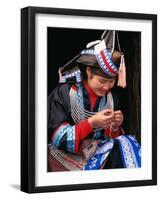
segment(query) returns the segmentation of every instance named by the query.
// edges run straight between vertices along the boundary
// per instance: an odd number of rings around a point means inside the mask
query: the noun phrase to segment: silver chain
[[[73,120],[76,124],[80,123],[81,120],[84,120],[89,118],[96,114],[98,112],[91,112],[85,109],[78,100],[78,98],[82,98],[83,97],[79,94],[78,93],[80,92],[77,92],[71,88],[70,93],[70,97],[71,111],[71,115]],[[110,91],[107,95],[107,101],[105,105],[103,105],[101,110],[98,111],[100,111],[108,108],[113,109],[114,107],[113,102],[113,98],[111,93]],[[101,128],[98,128],[94,129],[94,133],[95,132],[103,129]],[[81,89],[80,87],[79,89]]]

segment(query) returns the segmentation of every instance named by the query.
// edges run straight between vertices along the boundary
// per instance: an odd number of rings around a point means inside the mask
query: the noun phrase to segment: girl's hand
[[[92,128],[98,128],[96,127],[105,128],[103,129],[110,127],[111,123],[114,119],[114,113],[111,109],[108,109],[98,112],[93,116],[88,119],[88,121],[90,124]]]
[[[111,128],[110,126],[111,130],[113,130],[118,128],[122,125],[123,121],[123,114],[121,110],[117,110],[119,111],[114,111],[114,119],[112,123],[111,124]]]

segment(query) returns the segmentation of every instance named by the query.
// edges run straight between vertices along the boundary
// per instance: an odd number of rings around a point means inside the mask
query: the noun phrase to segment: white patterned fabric
[[[94,155],[93,156],[87,163],[84,167],[83,169],[86,170],[94,170],[99,169],[103,166],[102,165],[107,159],[114,146],[114,144],[117,140],[119,143],[119,149],[121,153],[121,158],[124,168],[137,168],[141,167],[141,156],[140,151],[141,153],[141,148],[135,137],[136,136],[122,135],[114,139],[110,139],[110,141],[101,141],[98,146],[98,148]]]

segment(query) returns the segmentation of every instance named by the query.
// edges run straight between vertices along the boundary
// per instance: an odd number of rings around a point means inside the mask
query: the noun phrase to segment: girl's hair
[[[89,67],[90,67],[91,71],[92,74],[94,75],[98,75],[105,78],[114,78],[108,75],[102,70],[97,61],[96,61],[92,63],[92,65],[89,64],[85,65],[81,63],[78,63],[78,66],[81,71],[83,78],[83,79],[87,80],[86,68]],[[118,51],[114,51],[112,55],[112,60],[115,65],[119,68],[120,61],[121,57],[121,53]]]

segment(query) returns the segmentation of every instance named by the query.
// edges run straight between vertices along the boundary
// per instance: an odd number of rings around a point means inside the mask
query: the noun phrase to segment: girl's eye
[[[99,82],[104,84],[106,82],[103,80],[99,80],[101,81]]]

